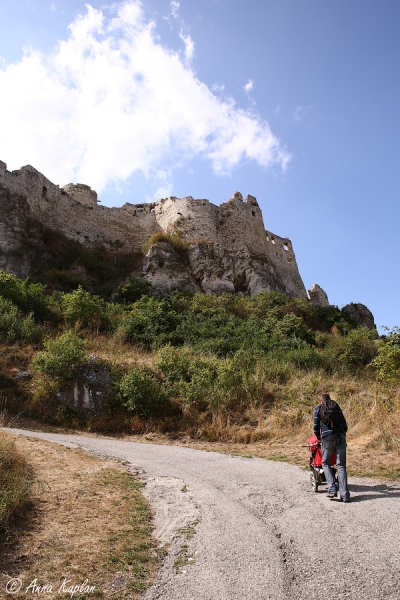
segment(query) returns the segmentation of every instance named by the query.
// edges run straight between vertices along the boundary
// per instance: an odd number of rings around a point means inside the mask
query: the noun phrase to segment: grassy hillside
[[[0,273],[0,333],[3,342],[0,357],[0,382],[9,410],[50,423],[109,433],[184,432],[194,439],[250,443],[264,441],[305,438],[311,429],[312,410],[321,392],[329,392],[342,405],[350,426],[350,435],[381,451],[400,454],[400,438],[397,430],[400,404],[400,333],[397,328],[380,340],[376,331],[361,327],[336,307],[321,308],[301,299],[291,299],[278,292],[263,293],[256,297],[218,296],[179,293],[160,299],[149,297],[146,283],[133,281],[118,288],[114,302],[109,302],[79,286],[71,292],[50,291],[43,284],[19,280],[11,275]],[[93,352],[108,365],[112,383],[101,412],[83,421],[72,407],[61,405],[56,393],[72,384],[78,366]]]

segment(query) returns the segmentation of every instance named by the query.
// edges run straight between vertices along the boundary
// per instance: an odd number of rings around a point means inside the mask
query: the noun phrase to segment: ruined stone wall
[[[218,241],[218,233],[217,229],[219,208],[211,203],[207,200],[194,200],[191,196],[180,199],[173,197],[167,199],[163,199],[156,203],[155,208],[155,216],[161,229],[168,232],[181,232],[184,238],[191,241],[201,239]]]
[[[262,214],[255,198],[249,195],[244,202],[241,194],[236,192],[229,201],[219,206],[213,205],[207,199],[195,200],[191,197],[161,199],[155,206],[155,216],[162,230],[170,232],[180,232],[184,238],[190,241],[211,240],[231,251],[239,251],[248,245],[264,252],[269,251],[265,239],[265,234]]]
[[[297,264],[291,241],[287,238],[283,238],[266,230],[264,234],[268,249],[268,253],[269,259],[276,273],[278,273],[285,284],[288,294],[292,296],[308,299],[308,295],[300,275]]]
[[[223,204],[219,208],[218,241],[224,247],[236,251],[241,251],[245,245],[256,251],[265,252],[268,250],[265,239],[265,229],[262,214],[255,198],[249,195],[244,202],[241,194],[236,192],[228,202]]]
[[[91,189],[89,186],[82,184],[75,184],[71,183],[66,185],[62,188],[65,192],[73,198],[84,204],[97,205],[98,201],[97,195],[96,191]]]
[[[140,205],[126,204],[119,208],[112,208],[100,206],[96,204],[84,204],[70,196],[65,190],[54,184],[31,166],[26,166],[16,171],[8,172],[5,163],[0,163],[0,187],[21,198],[25,198],[30,208],[32,216],[39,220],[45,226],[62,232],[66,237],[77,241],[89,247],[93,247],[101,245],[109,249],[129,251],[136,250],[151,234],[161,230],[154,216],[154,205]]]

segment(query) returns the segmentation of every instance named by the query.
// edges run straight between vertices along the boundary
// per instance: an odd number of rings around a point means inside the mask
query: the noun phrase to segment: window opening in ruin
[[[252,215],[254,218],[255,214],[255,211],[252,211]]]
[[[47,187],[45,186],[43,186],[42,191],[42,196],[45,197],[47,196]]]
[[[288,264],[289,263],[291,262],[291,258],[289,256],[287,259]]]
[[[266,236],[266,240],[269,241],[269,238],[267,234]]]
[[[289,249],[287,245],[285,244],[283,244],[283,249],[286,251],[290,250]]]
[[[271,238],[272,244],[275,244],[275,242],[274,238]]]

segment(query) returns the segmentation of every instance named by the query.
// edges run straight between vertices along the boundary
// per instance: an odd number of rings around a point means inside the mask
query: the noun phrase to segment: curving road
[[[118,458],[128,462],[147,479],[146,493],[155,508],[156,534],[162,543],[170,543],[168,555],[153,586],[143,596],[143,600],[311,600],[323,598],[361,600],[400,600],[400,482],[386,483],[369,479],[349,479],[352,503],[346,504],[325,498],[325,488],[318,494],[313,493],[309,484],[309,474],[295,466],[255,458],[250,459],[174,446],[145,444],[77,435],[51,434],[12,430],[12,432],[84,448],[99,454]]]

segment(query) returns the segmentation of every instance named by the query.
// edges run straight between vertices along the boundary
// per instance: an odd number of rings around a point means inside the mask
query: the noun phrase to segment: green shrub
[[[132,310],[127,316],[122,319],[119,334],[123,339],[132,343],[140,345],[148,349],[152,347],[159,347],[168,343],[179,344],[179,342],[174,334],[180,319],[176,312],[172,309],[170,301],[166,299],[159,300],[154,298],[143,297],[135,303]]]
[[[42,333],[42,328],[35,323],[32,313],[26,316],[23,315],[18,307],[14,305],[11,301],[0,296],[0,336],[3,335],[7,336],[11,340],[22,340],[26,342],[34,342],[40,340]]]
[[[400,327],[395,327],[388,335],[381,339],[374,341],[377,349],[377,355],[371,364],[376,368],[378,379],[382,381],[395,382],[400,379]]]
[[[85,342],[72,332],[70,331],[52,340],[47,340],[44,344],[45,350],[37,353],[33,360],[33,368],[46,378],[56,380],[67,380],[72,377],[74,370],[83,359],[85,354],[84,346]]]
[[[230,357],[221,359],[211,356],[206,357],[195,353],[189,348],[178,348],[166,347],[159,351],[156,363],[163,375],[169,390],[174,397],[179,399],[184,409],[193,407],[200,411],[211,410],[216,413],[231,408],[239,411],[243,405],[256,406],[263,403],[266,397],[265,386],[266,377],[260,365],[261,356],[257,356],[247,350],[242,349]]]
[[[157,416],[166,407],[168,400],[167,396],[160,383],[155,373],[147,367],[142,366],[131,369],[128,374],[123,377],[120,384],[120,391],[123,401],[124,406],[136,414],[143,416]]]
[[[126,304],[133,303],[139,300],[143,296],[150,296],[150,290],[151,286],[150,282],[144,280],[132,279],[127,283],[123,284],[118,287],[117,293],[115,297],[115,302]]]
[[[15,305],[23,312],[28,314],[33,313],[36,318],[44,320],[51,317],[49,311],[47,298],[44,294],[45,286],[39,283],[31,283],[27,280],[21,280],[11,274],[0,271],[0,296],[11,301]]]
[[[346,366],[359,368],[370,363],[376,355],[377,351],[374,342],[377,336],[377,333],[375,329],[369,330],[364,327],[360,327],[352,330],[343,338],[343,346],[342,351],[339,355],[339,360]]]
[[[196,361],[193,361],[187,378],[181,380],[175,384],[175,390],[180,396],[184,408],[194,407],[198,410],[203,411],[212,408],[217,408],[220,404],[220,395],[216,391],[216,382],[218,375],[218,361],[215,357],[203,358],[198,357]]]
[[[109,325],[109,313],[108,315],[109,306],[101,297],[90,294],[80,286],[70,294],[64,294],[62,301],[63,316],[66,323],[71,326],[78,328],[87,328],[93,331],[105,330]]]
[[[77,409],[73,406],[69,404],[60,404],[57,408],[56,415],[58,420],[65,424],[70,425],[75,421],[78,421],[78,413]]]
[[[170,345],[167,345],[160,349],[156,357],[155,365],[163,374],[165,381],[171,384],[182,381],[189,381],[193,363],[198,358],[194,353],[192,349],[186,347],[180,348],[176,348]]]

